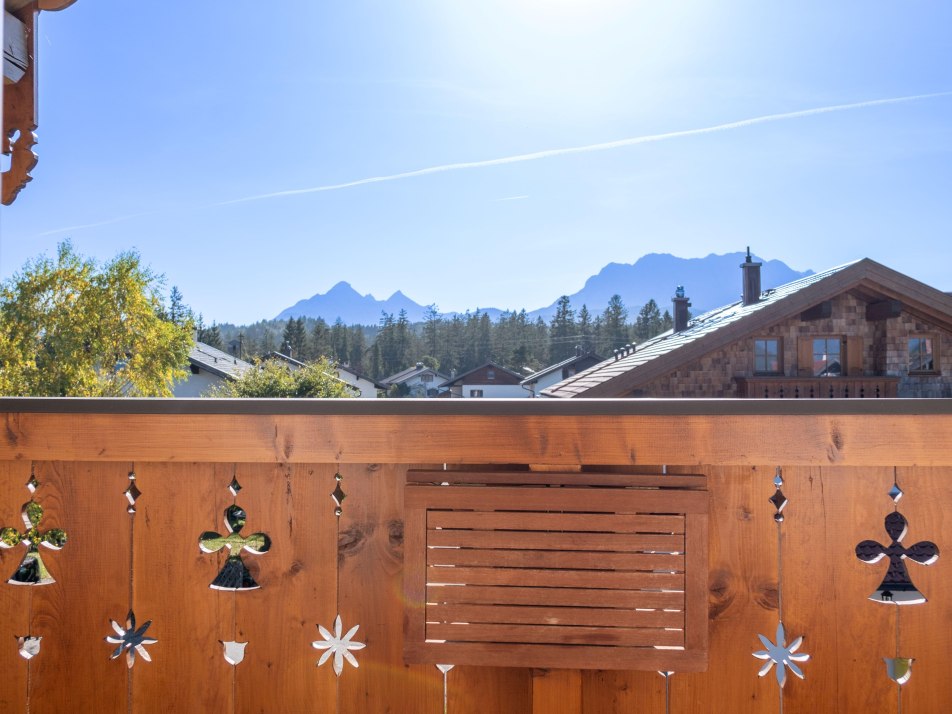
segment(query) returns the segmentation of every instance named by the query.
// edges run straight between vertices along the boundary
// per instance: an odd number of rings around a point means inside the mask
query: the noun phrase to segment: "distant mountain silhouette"
[[[601,312],[614,294],[620,295],[633,320],[635,312],[649,300],[654,298],[662,312],[671,308],[670,300],[678,285],[685,286],[685,295],[691,299],[693,314],[698,314],[739,300],[742,293],[742,272],[740,266],[747,254],[739,252],[721,255],[711,254],[703,258],[684,259],[668,254],[651,253],[640,258],[633,264],[610,263],[597,274],[589,278],[580,291],[569,295],[573,307],[576,311],[585,303],[593,316]],[[772,288],[811,274],[812,270],[801,272],[795,271],[779,260],[766,261],[754,255],[755,262],[763,262],[761,273],[763,289]],[[557,300],[549,306],[532,312],[532,317],[541,316],[547,320],[555,313]]]
[[[569,295],[573,309],[578,310],[585,304],[594,317],[602,312],[613,295],[619,294],[629,311],[629,320],[633,320],[638,310],[650,299],[656,300],[662,312],[670,307],[670,301],[677,285],[683,285],[692,303],[692,313],[697,314],[741,299],[742,285],[740,265],[745,260],[745,253],[738,252],[722,255],[711,254],[703,258],[680,258],[667,254],[652,253],[641,257],[634,264],[610,263],[597,274],[587,279],[581,290]],[[379,300],[370,295],[360,295],[348,282],[340,281],[325,294],[317,294],[280,312],[275,319],[287,319],[291,317],[321,317],[331,325],[338,317],[346,324],[378,325],[382,311],[396,315],[403,309],[411,322],[421,322],[427,309],[398,291],[385,300]],[[755,261],[762,262],[762,286],[765,290],[813,273],[795,271],[779,260],[764,261],[754,256]],[[557,299],[552,304],[529,312],[531,318],[541,317],[547,321],[555,314]],[[502,311],[495,308],[483,309],[494,321]]]

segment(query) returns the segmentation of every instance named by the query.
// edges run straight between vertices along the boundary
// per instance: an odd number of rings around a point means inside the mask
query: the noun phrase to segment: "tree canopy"
[[[237,379],[224,382],[209,392],[208,396],[214,397],[235,398],[343,398],[354,396],[352,389],[336,376],[336,367],[327,359],[322,357],[301,367],[293,369],[283,362],[275,359],[262,361],[255,369],[250,369]]]
[[[77,254],[68,241],[59,246],[56,260],[44,256],[27,263],[22,270],[0,285],[0,393],[12,396],[170,396],[174,380],[184,378],[188,352],[193,342],[191,313],[181,304],[181,294],[176,294],[174,321],[164,307],[161,293],[162,278],[143,266],[136,251],[123,252],[104,266]]]

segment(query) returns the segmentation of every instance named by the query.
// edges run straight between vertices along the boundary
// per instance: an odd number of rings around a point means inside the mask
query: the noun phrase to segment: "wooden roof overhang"
[[[36,19],[40,10],[57,11],[70,6],[76,0],[4,0],[3,33],[2,141],[0,151],[11,157],[10,168],[1,175],[0,200],[5,205],[11,204],[19,192],[32,178],[30,173],[37,163],[37,157],[33,150],[36,140],[35,131],[37,127],[36,98],[36,62],[37,56],[35,35]]]
[[[932,323],[944,330],[952,333],[952,296],[869,259],[863,259],[736,322],[726,325],[684,345],[675,350],[590,387],[578,396],[596,398],[625,396],[633,390],[682,366],[776,324],[796,317],[810,308],[844,293],[852,293],[867,301],[882,300],[899,300],[903,311]]]

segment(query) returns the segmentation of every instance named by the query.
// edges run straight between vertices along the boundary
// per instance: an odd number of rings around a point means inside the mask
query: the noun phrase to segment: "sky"
[[[952,289],[952,3],[937,0],[770,3],[736,0],[666,2],[625,0],[349,0],[345,3],[286,0],[263,4],[237,0],[176,3],[82,0],[63,11],[40,14],[38,163],[31,182],[12,206],[0,208],[0,278],[7,279],[30,260],[69,238],[78,252],[104,261],[131,247],[208,322],[246,323],[273,317],[285,307],[343,281],[382,300],[397,290],[446,312],[486,307],[535,309],[576,291],[608,262],[631,263],[651,251],[691,258],[746,249],[799,270],[826,268],[866,256],[941,289]]]

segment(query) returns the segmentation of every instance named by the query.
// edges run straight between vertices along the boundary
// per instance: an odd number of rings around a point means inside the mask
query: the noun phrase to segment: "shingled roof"
[[[723,348],[758,331],[796,316],[810,308],[845,292],[852,292],[867,301],[900,299],[904,311],[927,320],[952,333],[952,297],[865,257],[860,260],[799,279],[776,288],[763,291],[759,301],[746,305],[739,301],[693,318],[682,332],[667,331],[633,348],[543,390],[541,396],[565,398],[580,397],[625,397],[635,388],[672,371],[715,350]]]

